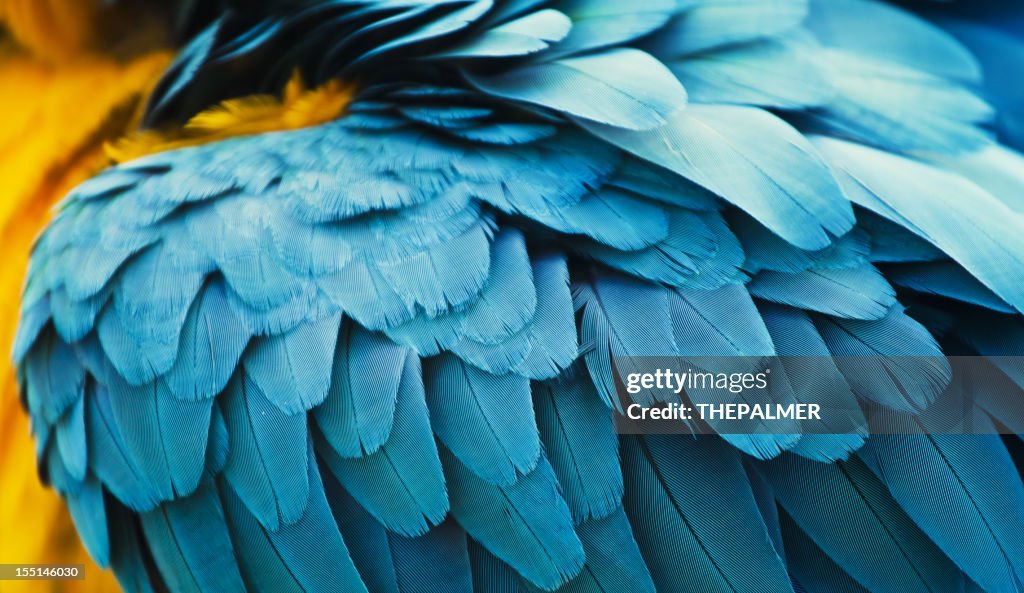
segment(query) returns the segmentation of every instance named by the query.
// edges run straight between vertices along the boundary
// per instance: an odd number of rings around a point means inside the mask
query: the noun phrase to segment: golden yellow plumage
[[[93,47],[92,22],[96,9],[95,1],[71,2],[56,0],[0,0],[0,17],[24,49],[0,48],[0,216],[0,242],[3,246],[3,264],[0,268],[0,350],[10,353],[23,278],[32,241],[49,218],[53,204],[75,185],[109,164],[102,145],[127,131],[142,98],[171,58],[166,52],[151,52],[124,62],[86,50]],[[6,358],[0,366],[0,484],[0,563],[88,563],[86,581],[55,582],[51,588],[32,581],[0,581],[0,593],[39,591],[114,591],[117,585],[112,577],[89,563],[58,495],[38,483],[28,419],[20,408],[14,371]]]
[[[183,127],[164,130],[142,131],[130,135],[108,146],[107,153],[116,162],[123,162],[149,154],[242,136],[314,126],[337,119],[351,100],[352,88],[332,79],[316,89],[308,90],[297,72],[286,86],[281,98],[270,95],[258,95],[228,100],[191,118]]]

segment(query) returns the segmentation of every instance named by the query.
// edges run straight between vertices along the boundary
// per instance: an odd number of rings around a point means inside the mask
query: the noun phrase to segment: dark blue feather
[[[586,521],[577,526],[577,532],[582,542],[586,556],[586,562],[579,575],[560,589],[566,593],[606,593],[612,591],[623,593],[654,593],[656,588],[635,540],[631,527],[623,510],[619,508],[605,518]]]
[[[951,261],[919,264],[912,264],[888,267],[885,272],[886,276],[893,284],[927,294],[938,295],[987,308],[1001,313],[1014,314],[1014,310],[960,266]]]
[[[388,531],[370,515],[337,484],[324,475],[328,498],[340,529],[363,580],[371,591],[383,593],[468,593],[472,591],[472,580],[465,532],[453,520],[448,520],[416,538],[407,538]]]
[[[488,58],[522,56],[539,52],[564,39],[574,27],[572,21],[563,13],[553,9],[543,9],[485,30],[475,37],[435,54],[436,58]]]

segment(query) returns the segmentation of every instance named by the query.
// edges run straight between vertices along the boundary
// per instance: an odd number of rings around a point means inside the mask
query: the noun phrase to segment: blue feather
[[[461,343],[471,348],[474,340],[490,345],[497,345],[507,341],[522,330],[537,310],[537,295],[534,290],[532,275],[529,274],[529,262],[522,236],[516,229],[499,233],[491,247],[491,259],[489,276],[478,296],[463,309],[450,311],[433,318],[422,313],[408,322],[384,330],[388,336],[415,349],[422,356],[432,356],[445,349],[453,349]]]
[[[104,497],[104,489],[97,479],[90,475],[84,481],[79,491],[66,497],[69,511],[77,532],[83,544],[94,562],[102,568],[109,568],[111,561],[111,538],[108,528],[108,519]]]
[[[684,59],[666,62],[687,90],[693,103],[742,104],[785,109],[801,109],[826,103],[833,95],[834,91],[826,69],[818,62],[817,53],[820,49],[815,43],[802,37],[791,37],[722,48],[714,51],[693,55]]]
[[[212,399],[188,401],[175,398],[162,379],[143,386],[131,386],[113,372],[109,374],[109,402],[128,456],[142,473],[158,487],[164,500],[190,495],[198,486],[204,470],[206,448],[210,431]]]
[[[948,259],[945,253],[915,233],[894,222],[866,210],[858,210],[858,226],[868,234],[870,246],[869,260],[878,263],[930,262]]]
[[[527,329],[530,347],[527,357],[513,370],[518,374],[537,380],[551,379],[570,366],[577,358],[579,350],[568,267],[565,254],[544,254],[534,258],[533,269],[534,283],[538,292],[536,314]]]
[[[981,79],[981,70],[975,57],[952,37],[934,25],[895,6],[872,0],[810,0],[811,10],[806,25],[825,45],[856,54],[899,63],[907,67],[950,78],[977,81]]]
[[[628,43],[641,38],[665,25],[678,9],[677,3],[671,0],[644,0],[632,3],[627,6],[613,0],[562,0],[556,5],[571,18],[572,28],[567,38],[556,46],[555,52],[560,55],[583,52]]]
[[[521,232],[513,228],[501,230],[495,237],[492,245],[491,271],[486,285],[479,298],[465,314],[464,337],[485,344],[495,344],[521,330],[534,316],[537,306],[537,293],[534,287],[532,272],[524,238]]]
[[[846,458],[863,444],[867,436],[867,424],[859,404],[848,383],[833,360],[827,346],[808,315],[797,309],[762,303],[759,310],[774,344],[787,380],[797,402],[818,403],[830,410],[829,418],[839,420],[805,428],[800,440],[791,450],[796,454],[819,461],[830,462]]]
[[[1024,323],[1018,318],[999,315],[991,315],[965,314],[957,331],[958,337],[979,354],[984,356],[1018,385],[1024,388],[1024,362],[1021,358],[1024,354]]]
[[[579,242],[574,246],[574,250],[624,272],[652,281],[677,286],[687,286],[702,281],[697,261],[709,259],[720,251],[719,237],[704,220],[717,215],[676,209],[669,214],[667,232],[663,239],[649,246],[644,246],[639,249],[623,251],[598,243]],[[736,261],[736,268],[742,262]]]
[[[574,530],[570,513],[562,496],[550,465],[543,456],[531,473],[521,476],[512,484],[501,486],[485,481],[464,465],[446,449],[442,449],[442,461],[449,486],[453,516],[470,536],[532,583],[548,591],[554,590],[578,574],[585,561],[584,550]]]
[[[230,438],[226,422],[223,415],[218,406],[214,406],[212,413],[209,440],[207,446],[204,472],[202,481],[215,480],[225,467],[230,450]]]
[[[406,538],[388,531],[361,507],[338,485],[324,475],[328,498],[340,529],[363,580],[371,591],[383,593],[409,593],[421,591],[425,593],[468,593],[473,590],[466,535],[452,520],[447,520],[420,537]]]
[[[616,388],[616,377],[622,377],[635,370],[636,364],[630,364],[630,357],[655,356],[675,356],[678,349],[674,341],[667,290],[632,279],[595,270],[596,278],[589,284],[575,286],[574,300],[578,310],[582,309],[580,328],[581,347],[588,372],[599,394],[606,405],[622,412],[623,407]],[[649,405],[654,402],[654,395],[649,391],[643,391],[633,396],[638,403]],[[643,316],[633,315],[638,310],[646,311]]]
[[[347,322],[343,325],[333,358],[334,362],[329,391],[323,404],[315,409],[315,417],[324,437],[341,457],[354,458],[374,453],[386,442],[392,433],[396,404],[407,368],[406,359],[412,356],[408,350],[377,334],[368,332],[354,323]]]
[[[447,130],[450,135],[478,143],[501,145],[513,145],[528,144],[554,136],[558,130],[553,125],[525,123],[520,124],[498,123],[492,123]]]
[[[210,213],[209,217],[216,217],[209,229],[198,225],[204,219],[194,215],[191,222],[195,227],[192,233],[197,240],[216,243],[209,246],[210,254],[215,260],[233,294],[248,306],[258,311],[267,311],[298,299],[305,289],[305,283],[290,272],[275,258],[269,240],[257,236],[258,230],[252,220],[256,213],[242,209],[252,201],[239,198],[230,201],[219,200],[220,214]]]
[[[468,549],[472,567],[473,591],[486,591],[490,593],[531,593],[515,572],[506,564],[497,558],[481,545],[470,539]]]
[[[361,325],[372,330],[381,330],[407,322],[415,317],[415,310],[412,304],[395,292],[376,267],[360,259],[348,263],[340,272],[319,279],[319,287],[330,301],[340,306],[346,315],[354,319]]]
[[[893,284],[927,294],[937,295],[987,308],[1001,313],[1014,314],[1014,310],[960,266],[950,261],[892,266],[886,269],[886,276]]]
[[[210,267],[208,262],[190,249],[179,249],[165,241],[152,246],[123,266],[113,291],[114,308],[126,333],[131,336],[153,365],[155,372],[162,374],[171,368],[178,352],[179,338],[191,304],[199,292]]]
[[[375,265],[396,294],[406,302],[424,309],[430,317],[465,304],[478,294],[485,282],[490,265],[491,228],[483,221],[460,236],[396,261],[380,262]]]
[[[305,415],[288,416],[273,404],[254,381],[243,371],[236,374],[227,388],[221,403],[230,438],[230,448],[224,471],[225,481],[249,510],[259,523],[272,531],[294,524],[305,516],[311,489],[306,474],[294,470],[306,464],[307,448],[307,428]]]
[[[187,400],[209,398],[219,393],[224,389],[233,373],[250,338],[250,334],[230,309],[226,299],[223,283],[218,280],[209,283],[193,305],[181,331],[177,354],[174,364],[163,377],[174,396]]]
[[[756,358],[775,355],[775,350],[767,329],[748,292],[743,285],[731,284],[715,290],[676,289],[668,294],[672,328],[679,355],[686,357],[743,357]]]
[[[206,593],[217,592],[225,593],[245,590],[221,504],[215,485],[205,484],[188,497],[166,503],[140,517],[142,528],[156,564],[170,589],[177,591]]]
[[[85,419],[85,399],[83,395],[74,405],[57,423],[54,427],[56,445],[65,466],[70,476],[77,481],[85,480],[88,469],[88,446]]]
[[[911,160],[841,141],[820,139],[816,142],[832,163],[846,172],[841,181],[845,192],[856,203],[910,230],[943,250],[1003,299],[1018,310],[1024,309],[1024,289],[1012,271],[1024,267],[1024,236],[1019,231],[1019,216],[982,189],[958,176]],[[932,197],[926,203],[918,199],[923,192]]]
[[[784,565],[771,543],[737,452],[715,437],[697,438],[687,436],[673,437],[630,437],[622,443],[626,484],[625,508],[644,559],[659,590],[686,590],[696,578],[704,591],[792,591]]]
[[[442,443],[467,467],[486,481],[505,486],[513,485],[520,475],[532,472],[541,456],[540,441],[534,419],[529,380],[517,375],[495,376],[468,365],[452,355],[444,354],[427,361],[423,371],[427,402],[434,431]]]
[[[609,409],[604,405],[590,381],[583,375],[578,373],[571,379],[534,384],[534,399],[541,438],[546,452],[576,523],[604,518],[620,507],[623,485],[618,456],[618,443]]]
[[[804,137],[782,120],[763,110],[748,107],[693,105],[673,116],[666,125],[648,131],[638,132],[592,123],[582,123],[585,128],[602,139],[691,180],[738,206],[777,234],[798,247],[813,250],[825,248],[832,242],[828,234],[842,235],[852,227],[854,220],[852,210],[824,163]]]
[[[111,545],[110,566],[123,590],[132,593],[154,593],[147,567],[148,557],[144,560],[143,543],[138,536],[138,519],[117,503],[108,507]]]
[[[226,513],[245,582],[256,590],[313,593],[326,593],[338,591],[361,593],[367,592],[337,526],[327,501],[311,445],[302,438],[301,445],[310,449],[301,461],[307,468],[303,481],[309,484],[309,505],[295,523],[272,530],[265,529],[261,521],[250,513],[246,505],[229,485],[222,485]]]
[[[1018,38],[985,24],[942,20],[941,25],[968,47],[972,55],[980,62],[983,73],[983,94],[998,110],[996,124],[1001,141],[1018,150],[1024,149],[1024,114],[1022,110],[1022,98],[1020,86],[1012,83],[1013,73],[1024,67],[1024,46]],[[1005,17],[999,16],[1000,22]]]
[[[796,525],[843,570],[872,592],[889,593],[924,590],[955,591],[962,577],[957,569],[899,507],[876,477],[856,457],[848,462],[826,464],[809,461],[793,455],[784,455],[762,466],[774,489],[780,504]]]
[[[26,357],[23,372],[28,408],[32,415],[39,416],[52,425],[83,396],[86,378],[85,371],[72,349],[51,330],[43,333]]]
[[[88,406],[86,416],[89,445],[89,466],[95,474],[116,499],[134,511],[141,512],[149,511],[156,507],[161,500],[161,493],[151,477],[140,469],[130,457],[123,437],[118,427],[111,409],[110,395],[104,386],[94,385],[90,393],[86,394]]]
[[[837,239],[830,247],[817,251],[806,251],[796,248],[768,230],[749,216],[737,211],[728,216],[730,228],[739,238],[746,256],[743,268],[752,275],[765,270],[794,274],[816,267],[836,269],[857,267],[867,262],[872,247],[870,237],[859,228]]]
[[[20,317],[12,348],[12,360],[19,365],[23,363],[26,356],[44,329],[50,322],[52,314],[50,303],[50,297],[46,295],[32,303],[23,297],[22,306],[20,313]],[[30,289],[27,285],[26,292]]]
[[[829,63],[834,65],[836,94],[823,109],[810,115],[807,120],[811,126],[826,130],[835,136],[849,138],[898,152],[962,153],[981,148],[989,143],[988,133],[976,126],[992,118],[992,108],[970,91],[954,82],[893,64],[833,50],[825,50]]]
[[[816,317],[815,324],[841,372],[857,395],[891,408],[910,412],[922,409],[934,400],[948,385],[952,371],[939,346],[925,328],[905,314],[900,307],[896,307],[885,317],[876,321],[845,320],[836,318]]]
[[[908,415],[886,412],[879,419],[888,433],[871,438],[859,454],[888,488],[893,497],[922,530],[970,577],[988,591],[1013,592],[1024,579],[1024,524],[1017,509],[1024,505],[1024,488],[1014,464],[993,427],[977,426],[978,434],[925,434],[924,424]],[[975,421],[988,423],[980,417]]]
[[[131,385],[141,385],[153,382],[162,373],[157,371],[157,367],[165,367],[164,372],[173,366],[173,353],[169,356],[170,364],[165,360],[151,361],[148,351],[141,348],[139,342],[128,333],[114,307],[108,306],[103,311],[97,325],[97,334],[104,353],[118,374]]]
[[[259,337],[254,340],[243,360],[246,376],[278,407],[286,414],[293,415],[303,413],[322,403],[326,397],[331,383],[332,362],[338,339],[341,317],[340,313],[315,320],[310,319],[283,335]]]
[[[567,234],[585,235],[604,245],[624,251],[637,250],[651,246],[665,239],[669,233],[669,213],[667,209],[643,199],[629,191],[623,191],[613,187],[606,187],[585,195],[577,204],[561,209],[539,210],[528,213],[531,218],[552,229]]]
[[[424,535],[417,538],[405,538],[392,536],[392,544],[396,554],[401,560],[396,567],[398,582],[403,591],[421,591],[428,593],[432,587],[439,593],[469,593],[472,589],[472,577],[470,572],[466,533],[452,520],[448,520]]]
[[[628,155],[624,155],[608,184],[663,203],[677,206],[688,210],[705,211],[720,210],[722,205],[717,196],[700,186],[687,180],[670,175],[661,167]]]
[[[353,458],[343,458],[327,443],[318,443],[317,450],[332,472],[353,498],[390,531],[407,536],[422,535],[443,520],[449,508],[444,479],[428,415],[418,357],[410,354],[404,358],[400,385],[395,387],[397,403],[393,413],[393,424],[385,441],[374,452]]]
[[[612,591],[623,593],[654,593],[656,588],[635,540],[631,527],[623,510],[620,506],[610,515],[604,518],[590,520],[576,526],[586,554],[586,562],[580,574],[558,591],[566,593],[606,593]]]
[[[781,517],[781,521],[785,534],[785,545],[790,554],[787,566],[794,579],[797,592],[812,593],[870,593],[839,566],[798,527],[789,516],[783,513]]]
[[[112,310],[113,306],[107,307],[112,290],[108,287],[93,297],[82,300],[75,300],[70,297],[66,289],[60,288],[49,291],[49,306],[54,326],[61,338],[70,343],[80,340],[92,330],[101,311]],[[163,360],[165,365],[167,356],[164,352]]]
[[[814,268],[794,274],[765,271],[754,277],[748,285],[751,295],[761,299],[798,308],[850,319],[876,320],[886,316],[890,308],[896,304],[895,291],[880,271],[868,263],[857,267],[836,269]]]
[[[686,91],[663,64],[648,54],[638,50],[619,48],[580,57],[565,58],[529,65],[497,75],[488,76],[466,73],[468,80],[481,91],[497,97],[539,105],[557,111],[603,124],[634,130],[650,129],[666,122],[667,118],[686,104]]]
[[[754,0],[732,0],[725,2],[714,0],[687,0],[676,4],[685,9],[669,26],[664,28],[646,44],[654,54],[661,58],[672,58],[734,44],[777,36],[797,28],[807,16],[807,0],[781,0],[768,4]]]
[[[1013,149],[997,144],[992,144],[982,149],[971,153],[952,155],[931,155],[929,161],[953,172],[958,173],[988,192],[1015,212],[1024,212],[1024,195],[1020,191],[1024,184],[1024,155]]]
[[[353,60],[350,65],[356,64],[374,57],[424,42],[433,40],[454,34],[464,29],[480,19],[494,6],[493,0],[474,0],[436,20],[431,21],[392,41],[378,46]]]
[[[526,15],[486,30],[472,38],[431,56],[437,58],[486,58],[524,56],[547,49],[553,44],[563,40],[574,26],[569,17],[555,9],[544,9]]]

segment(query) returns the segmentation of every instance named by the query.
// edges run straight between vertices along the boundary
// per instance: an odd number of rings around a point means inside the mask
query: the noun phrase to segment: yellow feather
[[[120,163],[150,154],[223,140],[228,138],[309,127],[332,121],[343,114],[353,95],[353,87],[334,80],[308,91],[297,72],[283,91],[281,98],[269,95],[257,95],[227,100],[216,106],[193,116],[183,127],[160,130],[148,130],[134,133],[107,146],[107,153],[113,161]]]
[[[38,56],[51,60],[64,60],[93,45],[96,20],[99,10],[99,0],[0,0],[0,16],[6,21],[8,28],[18,41]]]

